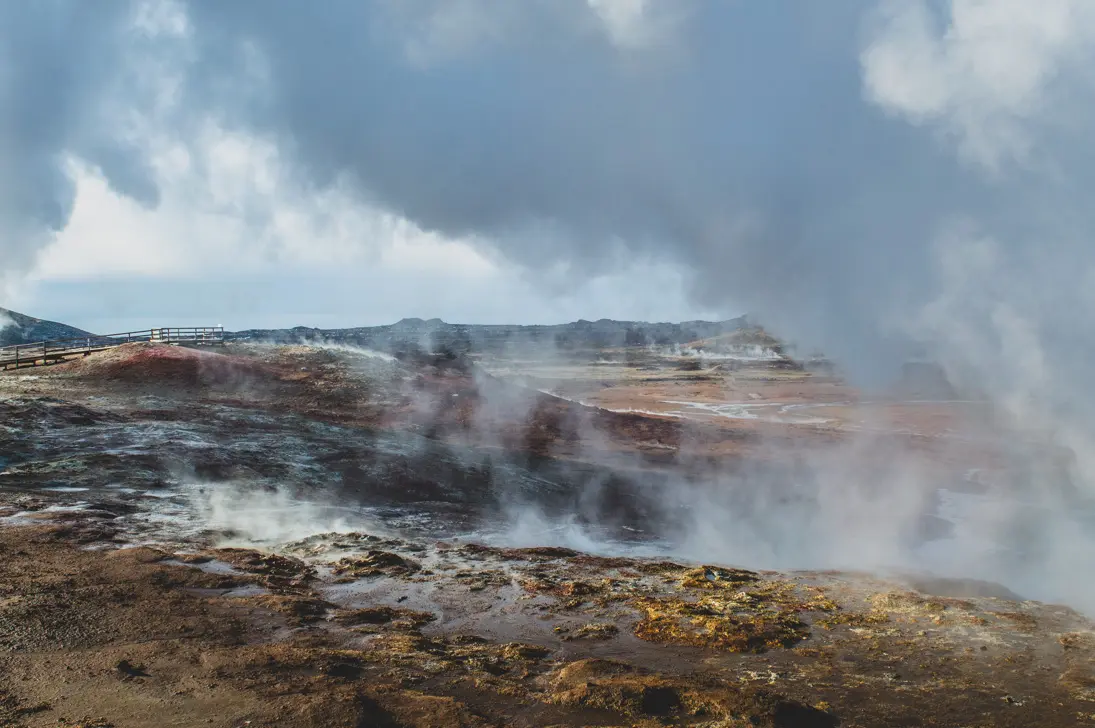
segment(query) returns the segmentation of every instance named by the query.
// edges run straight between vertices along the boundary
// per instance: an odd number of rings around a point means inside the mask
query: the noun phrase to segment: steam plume
[[[1073,452],[1067,466],[1032,469],[1025,487],[1041,502],[1062,505],[1070,492],[1095,493],[1095,405],[1085,396],[1095,342],[1089,323],[1095,306],[1095,209],[1085,198],[1091,186],[1092,58],[1095,12],[1086,0],[989,0],[744,3],[654,3],[428,0],[409,2],[99,2],[59,1],[47,4],[7,3],[0,8],[0,104],[6,111],[0,125],[0,218],[5,264],[24,269],[50,231],[63,226],[73,197],[63,160],[75,156],[100,168],[116,189],[152,205],[158,199],[143,141],[158,136],[187,141],[202,118],[276,144],[299,177],[318,188],[341,184],[369,203],[400,212],[427,229],[464,237],[534,270],[558,270],[575,278],[610,269],[627,255],[642,254],[684,265],[700,301],[749,311],[805,348],[820,346],[863,383],[886,381],[907,354],[927,350],[963,385],[975,385],[999,402],[1008,425]],[[250,222],[261,225],[263,214],[242,204]]]

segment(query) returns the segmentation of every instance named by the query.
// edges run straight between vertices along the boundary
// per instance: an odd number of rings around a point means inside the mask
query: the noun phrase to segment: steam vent
[[[321,0],[0,0],[0,728],[1095,728],[1095,74],[1095,0]]]
[[[754,324],[735,320],[665,324],[605,320],[545,327],[454,325],[432,320],[350,329],[247,330],[175,328],[24,343],[0,378],[0,550],[0,665],[4,672],[0,715],[8,725],[159,726],[165,710],[181,725],[323,725],[714,725],[815,726],[923,724],[945,714],[965,725],[1073,725],[1088,703],[1092,626],[1077,608],[1045,605],[1033,575],[1042,553],[1000,530],[1029,566],[947,571],[945,557],[965,548],[964,532],[1009,512],[994,493],[1007,481],[1008,433],[970,430],[980,404],[956,400],[939,366],[911,361],[893,392],[865,398],[831,371],[800,365],[780,339]],[[864,543],[888,555],[885,568],[866,557]],[[879,486],[900,483],[900,498],[878,498]],[[1023,453],[1025,467],[1039,468],[1041,453]]]

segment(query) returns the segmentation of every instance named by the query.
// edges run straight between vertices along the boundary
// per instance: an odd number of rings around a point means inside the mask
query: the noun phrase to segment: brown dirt
[[[467,590],[456,569],[371,576],[360,583],[432,589],[411,608],[384,602],[384,588],[349,607],[331,601],[328,592],[343,580],[317,572],[295,557],[236,549],[178,556],[158,549],[86,550],[72,544],[65,530],[46,521],[42,526],[0,529],[0,662],[0,725],[36,726],[490,726],[635,725],[821,727],[889,725],[1084,726],[1095,691],[1095,631],[1088,622],[1063,610],[986,598],[956,599],[909,592],[867,580],[818,575],[791,576],[629,559],[601,559],[562,549],[438,548],[429,552],[481,574],[512,573],[530,599],[506,597],[512,580],[488,581],[485,592]],[[230,574],[200,572],[214,554],[238,569]],[[392,556],[423,549],[414,543],[392,542]],[[525,633],[524,641],[491,634],[498,629]]]
[[[250,358],[228,355],[218,351],[148,343],[133,343],[59,364],[49,369],[50,375],[79,377],[91,380],[113,381],[124,384],[163,387],[204,387],[237,389],[275,381],[281,373]]]
[[[931,404],[872,406],[868,412],[839,403],[856,401],[860,395],[835,379],[806,372],[743,372],[694,377],[688,372],[671,372],[655,380],[623,374],[588,388],[572,382],[568,396],[588,402],[589,406],[532,390],[490,375],[460,367],[424,366],[384,382],[366,382],[335,352],[309,347],[264,347],[229,345],[216,352],[139,342],[35,371],[57,387],[163,393],[175,388],[200,399],[293,412],[313,419],[373,428],[413,429],[430,437],[471,446],[485,446],[542,457],[593,459],[633,457],[649,466],[674,463],[681,457],[739,461],[746,456],[767,457],[786,448],[825,448],[847,438],[846,426],[869,427],[877,437],[896,437],[903,447],[925,451],[936,459],[940,450],[939,434],[969,428],[971,415],[955,405]],[[834,419],[833,425],[802,425],[691,414],[685,418],[646,414],[681,410],[667,401],[726,402],[834,403],[834,407],[810,413]],[[945,455],[985,463],[992,455],[972,452],[955,453],[955,444],[946,442]]]
[[[330,563],[323,539],[286,546],[276,553],[220,548],[199,539],[186,554],[131,544],[117,519],[126,513],[120,502],[98,504],[76,515],[48,513],[44,484],[119,480],[128,473],[97,443],[87,452],[59,437],[63,454],[36,461],[33,447],[52,433],[73,433],[73,439],[131,422],[199,421],[215,407],[374,430],[413,430],[438,440],[548,458],[627,456],[635,467],[673,467],[679,454],[730,465],[775,442],[821,448],[848,436],[838,428],[731,420],[694,421],[598,410],[454,366],[426,361],[363,378],[342,356],[309,347],[227,347],[222,353],[136,344],[38,371],[2,377],[4,421],[37,429],[19,438],[0,432],[11,463],[0,489],[0,517],[29,509],[31,526],[0,527],[0,725],[106,728],[177,725],[272,726],[768,726],[783,728],[898,726],[1095,726],[1095,626],[1075,613],[980,591],[959,599],[847,574],[778,574],[583,554],[559,547],[512,549],[409,542],[360,534],[344,534]],[[601,401],[651,409],[662,399],[725,399],[757,393],[759,401],[836,401],[850,394],[842,384],[804,372],[684,370],[655,371],[599,389]],[[207,479],[282,475],[260,451],[245,462],[209,452],[193,472]],[[937,434],[962,424],[965,413],[934,404],[917,409],[894,404],[891,421]],[[151,482],[166,476],[164,463],[135,457],[123,464]],[[238,418],[223,432],[243,437],[271,424]],[[382,486],[418,497],[411,478],[395,472]],[[336,453],[317,467],[352,472]],[[153,394],[163,400],[142,410],[132,395]],[[112,397],[112,410],[89,398]],[[924,452],[933,453],[933,439],[922,437]]]

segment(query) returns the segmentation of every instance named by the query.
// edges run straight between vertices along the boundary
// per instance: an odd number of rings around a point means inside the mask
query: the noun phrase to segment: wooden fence
[[[39,365],[59,361],[71,356],[88,354],[135,342],[150,342],[177,345],[199,346],[206,345],[220,345],[224,343],[224,328],[219,327],[182,327],[160,328],[106,335],[95,335],[14,345],[0,348],[0,367],[5,369]]]

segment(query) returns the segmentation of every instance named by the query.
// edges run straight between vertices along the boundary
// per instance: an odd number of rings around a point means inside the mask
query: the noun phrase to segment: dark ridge
[[[355,345],[386,351],[420,348],[430,352],[449,351],[458,353],[503,351],[510,347],[533,348],[540,346],[557,350],[580,350],[657,345],[672,346],[720,336],[740,330],[748,324],[744,317],[719,322],[693,321],[678,323],[654,323],[603,319],[593,322],[585,320],[557,325],[471,325],[446,323],[439,319],[405,318],[391,325],[334,329],[299,327],[288,329],[253,329],[226,334],[227,339],[297,343],[320,341]]]
[[[8,309],[0,308],[0,346],[4,346],[48,340],[75,338],[90,335],[88,332],[63,324],[31,317]]]

